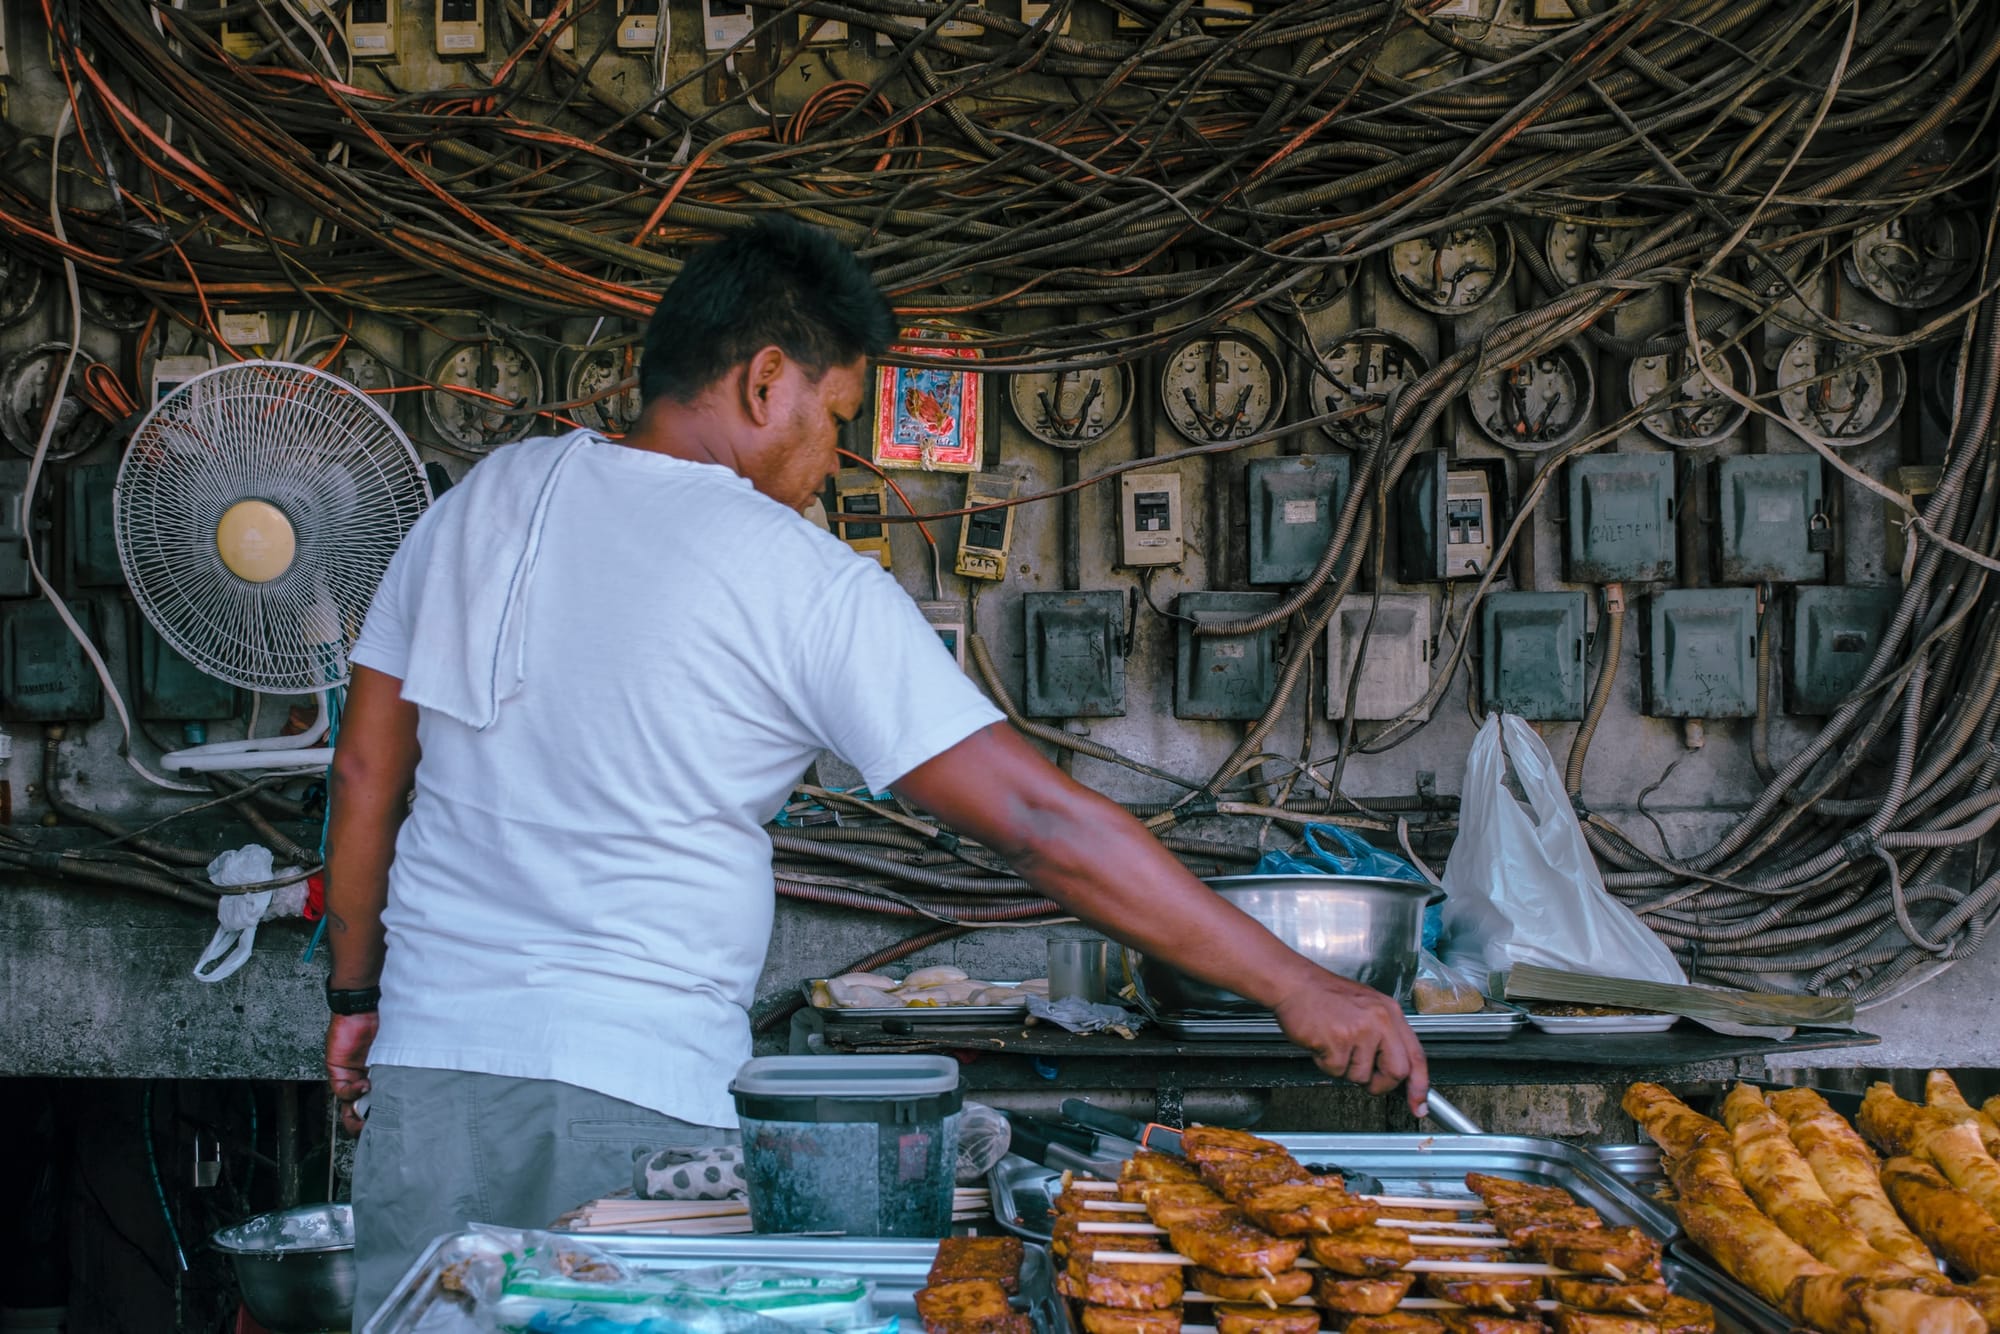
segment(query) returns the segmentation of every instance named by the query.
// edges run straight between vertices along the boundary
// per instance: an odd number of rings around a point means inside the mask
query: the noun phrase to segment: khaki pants
[[[737,1132],[693,1124],[596,1092],[561,1082],[422,1068],[377,1066],[371,1069],[368,1119],[357,1146],[354,1180],[357,1282],[353,1326],[358,1333],[433,1239],[475,1221],[519,1228],[542,1228],[575,1206],[632,1184],[635,1156],[662,1148],[692,1148],[734,1142]]]

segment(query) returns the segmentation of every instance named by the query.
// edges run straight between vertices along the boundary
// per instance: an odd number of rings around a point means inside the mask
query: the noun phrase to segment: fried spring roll
[[[1786,1121],[1791,1139],[1804,1156],[1815,1177],[1836,1210],[1855,1225],[1877,1251],[1922,1274],[1936,1267],[1931,1251],[1905,1225],[1883,1189],[1876,1157],[1861,1136],[1812,1089],[1789,1089],[1770,1094],[1769,1106]]]
[[[1793,1142],[1786,1123],[1768,1107],[1760,1090],[1740,1082],[1725,1099],[1724,1118],[1732,1133],[1737,1172],[1753,1199],[1787,1234],[1821,1260],[1843,1272],[1873,1280],[1907,1281],[1917,1277],[1917,1272],[1874,1249],[1860,1228],[1836,1211],[1807,1162]]]
[[[1872,1330],[1900,1334],[1988,1334],[1988,1324],[1971,1304],[1958,1298],[1938,1296],[1905,1289],[1876,1289],[1862,1294],[1862,1308]]]
[[[1726,1128],[1714,1120],[1696,1113],[1667,1089],[1655,1083],[1640,1082],[1632,1085],[1622,1099],[1622,1107],[1669,1156],[1676,1158],[1687,1157],[1703,1144],[1712,1140],[1725,1145],[1729,1142]]]
[[[1975,1127],[1988,1154],[2000,1160],[2000,1127],[1991,1116],[1969,1103],[1948,1071],[1934,1069],[1928,1073],[1926,1080],[1926,1102],[1931,1108],[1945,1112],[1971,1124]]]
[[[1788,1300],[1794,1285],[1804,1278],[1835,1275],[1833,1269],[1815,1258],[1758,1209],[1737,1177],[1728,1153],[1718,1141],[1701,1144],[1679,1161],[1674,1178],[1678,1196],[1675,1207],[1690,1238],[1703,1248],[1724,1270],[1769,1303],[1789,1312]]]
[[[1892,1158],[1882,1169],[1882,1184],[1898,1211],[1933,1249],[1959,1271],[1972,1276],[2000,1274],[2000,1227],[1969,1197],[1954,1188],[1935,1167],[1913,1158]]]

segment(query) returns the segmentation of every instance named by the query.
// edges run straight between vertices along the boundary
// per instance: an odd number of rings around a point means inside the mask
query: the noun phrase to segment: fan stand
[[[316,692],[317,710],[314,723],[304,731],[294,735],[215,742],[165,754],[160,762],[168,771],[202,772],[268,770],[319,770],[331,763],[335,749],[314,744],[327,734],[330,723],[328,692]]]

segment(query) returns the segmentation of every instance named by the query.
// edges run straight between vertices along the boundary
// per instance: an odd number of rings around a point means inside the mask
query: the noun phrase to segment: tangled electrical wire
[[[1250,312],[1313,357],[1299,304],[1412,238],[1479,223],[1518,238],[1535,297],[1485,325],[1383,406],[1319,566],[1266,613],[1198,635],[1286,627],[1288,651],[1271,704],[1215,773],[1180,777],[1019,715],[976,637],[973,663],[1014,722],[1048,743],[1141,772],[1185,794],[1145,814],[1161,829],[1207,814],[1298,821],[1318,812],[1412,839],[1409,822],[1363,809],[1339,790],[1348,756],[1386,752],[1420,729],[1468,656],[1471,621],[1557,470],[1663,406],[1649,402],[1542,456],[1488,570],[1461,602],[1424,702],[1321,759],[1273,754],[1271,735],[1311,675],[1311,647],[1381,547],[1387,499],[1452,404],[1483,377],[1581,338],[1616,357],[1676,354],[1747,416],[1781,420],[1779,392],[1718,380],[1710,356],[1777,332],[1833,348],[1822,383],[1915,348],[1956,361],[1944,479],[1922,505],[1855,468],[1831,440],[1787,423],[1835,472],[1904,513],[1911,552],[1901,602],[1860,689],[1782,766],[1768,761],[1769,620],[1759,654],[1758,759],[1769,786],[1711,848],[1682,856],[1651,852],[1598,811],[1583,816],[1611,887],[1708,979],[1885,998],[1980,949],[2000,909],[1992,831],[2000,819],[2000,626],[1987,576],[2000,568],[1993,403],[2000,380],[2000,270],[1993,247],[2000,12],[1961,0],[1576,0],[1577,20],[1545,27],[1463,17],[1447,0],[1296,0],[1242,17],[1179,0],[1111,0],[1124,25],[1105,35],[1060,1],[1031,23],[960,0],[804,0],[755,10],[751,35],[705,62],[665,62],[641,95],[604,76],[608,45],[565,53],[551,40],[566,11],[537,23],[507,0],[514,36],[503,60],[469,64],[467,86],[429,93],[360,86],[335,25],[286,3],[241,5],[267,40],[253,59],[228,55],[216,37],[222,17],[136,0],[41,0],[58,75],[75,111],[75,199],[37,198],[46,170],[0,171],[0,233],[43,264],[70,259],[99,286],[132,290],[217,343],[215,305],[252,302],[312,310],[341,330],[360,313],[425,322],[499,301],[552,316],[643,316],[689,244],[779,209],[834,229],[856,245],[904,314],[961,323],[995,370],[1131,364]],[[1053,908],[974,850],[910,815],[913,827],[798,826],[776,836],[780,892],[963,928],[1044,919]],[[1868,230],[1949,203],[1984,219],[1972,284],[1900,334],[1859,329],[1816,294]],[[887,47],[887,57],[821,56],[834,78],[790,115],[773,112],[801,22],[836,22]],[[1556,274],[1531,237],[1546,226],[1611,220],[1622,245],[1581,280]],[[1060,490],[1078,491],[1125,470],[1229,452],[1298,431],[1295,420],[1268,432],[1101,467]],[[1614,682],[1623,611],[1610,610],[1598,687],[1571,756],[1572,791]],[[1614,314],[1663,293],[1678,318],[1641,338],[1613,333]],[[24,136],[4,147],[14,169],[51,150]],[[1242,859],[1212,843],[1180,850],[1210,862]],[[1433,812],[1418,839],[1450,832]]]

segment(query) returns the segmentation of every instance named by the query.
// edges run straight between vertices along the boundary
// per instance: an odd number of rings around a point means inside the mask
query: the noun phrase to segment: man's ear
[[[774,345],[761,348],[746,364],[741,382],[742,408],[753,424],[761,427],[769,425],[772,418],[771,396],[785,369],[786,359],[783,350]]]

